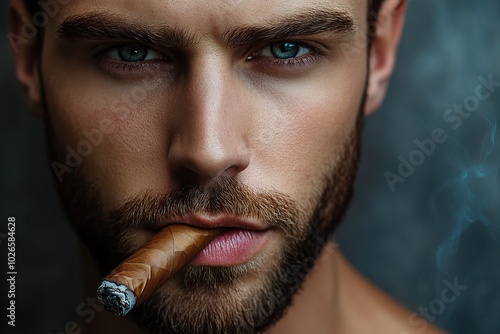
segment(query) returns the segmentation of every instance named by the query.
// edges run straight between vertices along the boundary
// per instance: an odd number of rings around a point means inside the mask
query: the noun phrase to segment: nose
[[[178,176],[191,181],[202,182],[217,178],[223,175],[232,178],[248,167],[250,160],[250,154],[245,135],[246,131],[245,124],[246,120],[245,109],[242,102],[240,87],[231,72],[230,66],[224,65],[222,61],[213,58],[201,60],[192,65],[185,77],[179,85],[173,107],[176,121],[172,129],[168,154],[168,160],[169,168]]]

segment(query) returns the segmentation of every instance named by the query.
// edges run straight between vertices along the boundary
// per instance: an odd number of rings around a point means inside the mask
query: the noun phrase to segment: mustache
[[[165,193],[156,193],[149,191],[135,195],[125,200],[120,207],[104,215],[105,225],[113,229],[117,228],[125,230],[153,227],[161,221],[169,218],[173,219],[185,216],[202,215],[226,215],[244,218],[251,218],[259,220],[273,227],[279,228],[289,237],[297,238],[307,233],[306,214],[289,195],[276,191],[255,191],[235,179],[225,177],[221,177],[208,186],[192,183],[185,183],[178,189]]]

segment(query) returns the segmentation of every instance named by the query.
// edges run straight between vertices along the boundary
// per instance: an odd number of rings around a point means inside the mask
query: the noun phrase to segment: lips
[[[226,267],[244,264],[256,256],[264,247],[269,239],[272,229],[268,226],[257,220],[249,219],[242,219],[238,217],[225,216],[213,217],[188,216],[177,219],[170,219],[161,223],[158,227],[160,229],[170,224],[185,224],[208,229],[223,227],[224,231],[219,235],[209,244],[191,261],[191,265],[200,266],[222,266]]]
[[[243,264],[249,261],[259,253],[264,247],[269,238],[270,230],[256,231],[237,229],[229,229],[218,236],[195,257],[191,262],[192,265],[205,266],[233,266]]]

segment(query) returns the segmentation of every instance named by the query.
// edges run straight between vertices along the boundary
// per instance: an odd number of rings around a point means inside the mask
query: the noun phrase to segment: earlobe
[[[21,85],[29,104],[31,110],[39,117],[43,117],[43,110],[40,81],[38,68],[40,56],[40,49],[38,43],[39,39],[37,35],[40,31],[31,31],[27,28],[30,16],[22,1],[16,0],[12,0],[9,6],[9,29],[8,38],[10,47],[15,63],[15,70],[16,76]]]
[[[369,64],[370,74],[367,91],[367,100],[365,108],[365,114],[367,115],[375,111],[382,103],[385,96],[390,77],[394,68],[397,48],[398,47],[404,24],[404,18],[406,7],[406,0],[385,0],[379,12],[376,24],[377,28],[371,44]]]

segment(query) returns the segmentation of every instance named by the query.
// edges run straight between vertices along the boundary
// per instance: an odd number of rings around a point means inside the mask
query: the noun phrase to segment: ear
[[[28,101],[31,110],[38,116],[43,117],[43,110],[41,88],[38,67],[40,59],[41,48],[37,45],[42,36],[37,36],[44,32],[31,23],[31,16],[28,11],[22,0],[11,0],[9,7],[9,29],[8,38],[12,55],[15,61],[15,71],[17,78],[21,85]]]
[[[368,84],[367,101],[365,108],[365,114],[368,115],[377,109],[382,103],[385,96],[390,76],[394,68],[396,53],[404,25],[404,17],[406,9],[406,0],[384,0],[379,12],[376,24],[376,32],[372,39],[370,58],[370,75]]]

